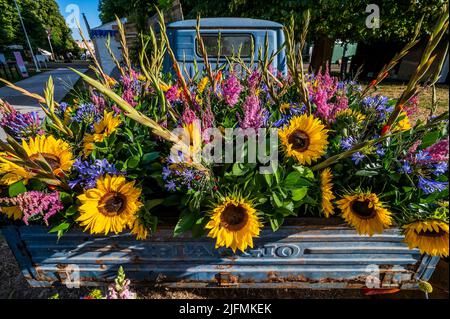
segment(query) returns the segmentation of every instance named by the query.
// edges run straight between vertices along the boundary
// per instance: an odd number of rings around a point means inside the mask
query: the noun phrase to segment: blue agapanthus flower
[[[73,188],[78,185],[86,189],[94,188],[96,186],[96,182],[97,178],[106,174],[110,174],[115,175],[125,174],[125,172],[122,172],[116,169],[115,165],[110,163],[105,159],[100,160],[98,159],[93,162],[87,161],[82,161],[81,159],[77,159],[73,164],[73,168],[77,171],[78,175],[76,179],[69,181],[69,187]]]
[[[408,174],[412,173],[412,169],[409,163],[410,162],[404,161],[400,169],[399,168],[399,172],[403,173]]]
[[[292,118],[292,117],[304,114],[306,111],[306,107],[304,104],[300,107],[292,107],[288,110],[287,114],[282,115],[282,117],[278,120],[272,123],[272,127],[278,128],[282,128],[283,126],[287,125]]]
[[[361,152],[357,152],[353,154],[351,158],[352,158],[352,160],[356,165],[360,163],[365,157]]]
[[[385,155],[386,151],[387,150],[380,145],[377,145],[376,151],[375,152],[378,156],[383,157]]]
[[[350,136],[351,137],[345,137],[341,139],[340,144],[342,149],[346,151],[351,149],[355,145],[357,141],[354,137]]]
[[[176,185],[174,181],[168,181],[165,186],[168,191],[175,191],[176,189]]]
[[[95,123],[99,122],[102,118],[103,114],[93,103],[84,103],[86,104],[81,104],[77,109],[75,113],[72,117],[72,120],[79,123],[83,123],[87,125],[88,129],[92,132],[94,124]]]
[[[445,190],[448,186],[448,182],[444,182],[434,181],[430,179],[427,179],[419,175],[419,179],[418,186],[425,194],[430,194],[437,191],[441,191]]]
[[[38,112],[34,111],[25,113],[21,113],[17,111],[15,111],[8,114],[3,114],[3,115],[0,121],[0,125],[5,131],[7,133],[13,137],[14,139],[19,141],[23,139],[27,139],[34,136],[42,134],[43,132],[40,118],[39,117]]]
[[[426,161],[431,159],[431,157],[428,152],[421,150],[415,155],[415,157],[416,161],[420,162],[422,161]]]
[[[439,176],[446,173],[448,170],[448,162],[441,162],[434,164],[434,168],[433,173],[434,175]]]

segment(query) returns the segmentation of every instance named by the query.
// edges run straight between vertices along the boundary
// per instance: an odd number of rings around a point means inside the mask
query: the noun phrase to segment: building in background
[[[90,37],[93,43],[94,48],[96,57],[100,64],[104,72],[108,75],[113,75],[114,71],[117,67],[107,48],[107,44],[108,36],[110,39],[110,49],[116,58],[120,63],[122,60],[121,45],[118,36],[118,26],[116,21],[113,21],[94,28],[90,29]],[[122,23],[127,22],[123,18]]]

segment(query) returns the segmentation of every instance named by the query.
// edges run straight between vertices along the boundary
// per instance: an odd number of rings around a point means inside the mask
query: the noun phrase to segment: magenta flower
[[[444,139],[425,149],[424,152],[428,153],[429,157],[430,155],[429,163],[434,163],[438,162],[447,161],[449,160],[449,142],[448,137]]]
[[[247,80],[249,89],[250,92],[254,93],[261,81],[261,74],[256,70],[254,70],[248,78]]]
[[[91,96],[91,100],[94,105],[95,105],[102,113],[104,109],[105,111],[106,105],[105,99],[101,96],[96,94],[92,94]]]
[[[48,227],[48,219],[60,211],[64,209],[64,207],[60,199],[58,192],[48,193],[37,191],[28,191],[20,194],[15,197],[9,198],[0,198],[0,203],[4,203],[13,206],[17,206],[22,211],[23,215],[23,220],[26,225],[30,224],[29,223],[29,219],[37,215],[42,215],[45,223]]]
[[[244,116],[242,120],[239,115],[237,115],[239,120],[239,124],[241,128],[245,129],[250,128],[257,129],[263,127],[264,123],[265,114],[265,110],[261,107],[261,103],[258,97],[254,95],[249,95],[246,99],[243,106]]]
[[[165,93],[166,99],[167,99],[169,103],[173,103],[179,100],[180,99],[180,95],[178,91],[178,86],[176,85],[172,85]]]
[[[222,85],[222,89],[224,98],[226,103],[231,107],[235,107],[234,106],[239,100],[239,96],[243,89],[243,88],[238,79],[233,75],[231,75]]]
[[[184,124],[188,125],[196,121],[197,119],[197,117],[195,113],[192,109],[187,106],[186,106],[183,112],[182,117],[181,119]]]

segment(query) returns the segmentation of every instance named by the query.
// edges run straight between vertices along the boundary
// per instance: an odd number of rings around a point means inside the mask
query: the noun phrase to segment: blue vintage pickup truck
[[[278,23],[264,20],[245,18],[205,18],[200,20],[200,33],[205,45],[212,68],[216,67],[218,60],[219,64],[226,63],[226,58],[238,53],[239,48],[241,58],[248,63],[253,59],[257,61],[259,48],[263,47],[266,35],[267,34],[269,47],[268,51],[270,55],[278,51],[283,45],[285,41],[282,25]],[[191,78],[195,73],[195,66],[194,61],[196,61],[200,72],[204,66],[196,35],[196,20],[184,20],[171,23],[167,27],[168,37],[176,58],[183,70]],[[285,53],[282,49],[274,59],[272,65],[277,69],[285,74],[287,70]],[[168,72],[172,72],[172,64],[169,58],[167,57],[164,64],[164,71]],[[218,41],[220,37],[220,55],[218,58]]]

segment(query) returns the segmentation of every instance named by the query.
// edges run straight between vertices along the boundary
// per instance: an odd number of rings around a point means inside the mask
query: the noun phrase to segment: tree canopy
[[[17,0],[18,4],[20,8],[23,20],[31,43],[34,48],[39,47],[50,51],[46,30],[50,28],[52,45],[56,53],[59,53],[66,50],[79,50],[71,35],[71,31],[66,24],[64,18],[60,13],[59,8],[55,0]],[[25,35],[21,26],[17,11],[13,0],[0,0],[0,46],[4,45],[17,44],[26,45]]]
[[[370,41],[379,39],[405,41],[413,34],[415,24],[424,16],[423,31],[428,33],[434,24],[436,10],[447,1],[443,0],[332,0],[226,0],[219,1],[213,0],[181,0],[186,18],[194,18],[199,13],[204,17],[230,16],[258,18],[276,21],[286,24],[292,14],[295,18],[297,26],[300,26],[303,12],[310,8],[311,18],[309,37],[314,39],[321,36],[350,41]],[[380,27],[371,29],[366,27],[365,21],[368,15],[366,8],[368,4],[377,4],[380,10]]]
[[[162,9],[166,7],[172,3],[172,0],[100,0],[98,8],[100,13],[99,16],[102,23],[106,23],[115,20],[115,16],[118,16],[120,18],[126,17],[132,21],[141,24],[148,18],[154,15],[156,12],[155,5]]]

